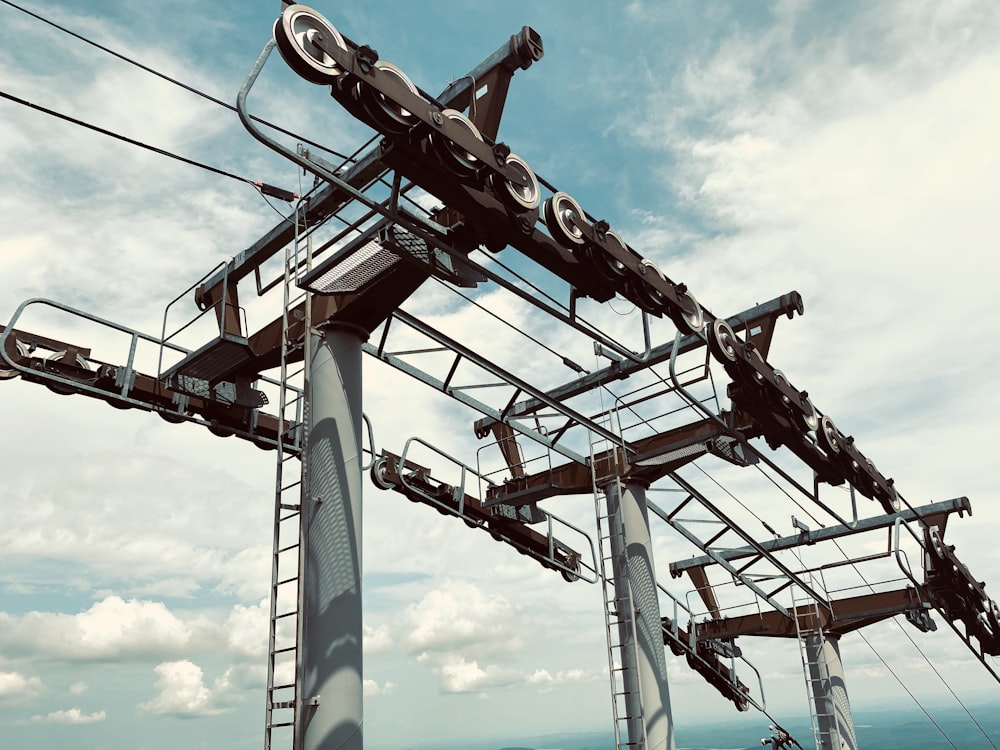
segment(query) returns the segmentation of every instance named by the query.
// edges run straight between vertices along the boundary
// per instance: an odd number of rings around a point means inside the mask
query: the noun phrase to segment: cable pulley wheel
[[[294,4],[286,7],[275,23],[273,30],[274,40],[282,57],[292,70],[308,81],[322,85],[331,84],[344,72],[330,55],[321,47],[319,43],[332,44],[345,51],[348,49],[344,39],[331,23],[316,11],[304,5]]]
[[[393,489],[394,485],[387,479],[387,458],[381,456],[372,466],[370,470],[370,478],[373,484],[380,489],[386,490]]]
[[[588,244],[584,252],[586,257],[596,272],[609,281],[615,283],[620,282],[628,277],[629,269],[623,262],[613,255],[607,252],[606,248],[596,244]],[[617,232],[610,230],[605,233],[605,245],[619,249],[623,254],[628,252],[625,242]]]
[[[820,419],[817,431],[817,438],[821,448],[826,453],[828,457],[833,458],[837,456],[841,453],[840,437],[837,428],[829,417],[825,415]]]
[[[5,346],[8,355],[14,361],[28,357],[28,350],[21,342],[10,335]],[[7,380],[16,378],[21,373],[13,367],[8,367],[5,359],[0,358],[0,380]]]
[[[539,206],[541,192],[537,177],[525,160],[512,153],[507,156],[505,163],[507,168],[515,172],[521,179],[524,184],[515,183],[499,174],[495,174],[491,179],[491,184],[499,195],[500,199],[513,210],[519,212],[531,211]]]
[[[233,436],[236,432],[217,420],[211,420],[208,426],[208,430],[215,435],[222,438],[227,438]]]
[[[775,383],[780,387],[777,389],[777,394],[781,405],[786,408],[791,407],[791,400],[780,388],[781,385],[789,386],[789,382],[787,378],[781,370],[775,368],[773,371],[773,376]]]
[[[454,142],[442,133],[436,131],[431,137],[434,147],[442,161],[453,171],[461,175],[468,175],[474,173],[481,163],[477,157]],[[458,124],[477,140],[484,141],[477,127],[459,111],[452,109],[445,109],[440,112],[442,117]]]
[[[715,357],[721,361],[734,363],[738,361],[739,353],[737,346],[737,337],[731,326],[723,318],[718,318],[713,322],[709,339],[709,347]]]
[[[756,385],[763,386],[767,379],[764,374],[769,368],[760,352],[755,346],[749,344],[745,347],[746,359],[746,366],[752,379]]]
[[[560,575],[566,582],[571,583],[575,582],[579,579],[579,575],[563,569],[559,569]]]
[[[890,479],[886,490],[882,493],[889,506],[895,511],[899,510],[901,504],[899,495],[895,488],[892,484],[892,480]]]
[[[691,334],[698,334],[704,329],[705,325],[704,313],[700,304],[692,294],[685,289],[676,288],[679,310],[671,317],[683,332]]]
[[[354,96],[372,120],[384,131],[397,134],[406,132],[418,120],[413,114],[378,90],[362,81],[358,81],[354,88]],[[416,87],[401,69],[387,61],[379,60],[373,66],[393,79],[415,95],[419,95]]]
[[[629,295],[633,302],[647,312],[659,316],[663,314],[667,305],[667,296],[660,290],[640,276],[633,276],[626,284]],[[644,275],[655,274],[661,281],[665,281],[665,277],[653,261],[643,258],[640,262],[640,269]]]
[[[556,192],[544,202],[543,212],[545,223],[552,237],[560,244],[568,249],[577,249],[586,242],[582,228],[586,223],[584,211],[576,201],[569,195],[563,192]]]
[[[65,364],[86,371],[90,371],[90,367],[88,362],[82,355],[77,354],[75,359],[70,360],[67,351],[63,350],[55,353],[46,358],[46,363]],[[43,383],[50,390],[55,393],[62,395],[70,395],[74,393],[75,389],[69,386],[47,380]]]
[[[819,414],[804,390],[798,397],[803,408],[800,421],[804,429],[808,432],[814,432],[819,428],[820,418]]]

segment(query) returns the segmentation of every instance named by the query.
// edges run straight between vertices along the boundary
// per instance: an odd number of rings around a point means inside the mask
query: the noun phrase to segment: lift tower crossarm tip
[[[436,99],[447,108],[466,108],[469,101],[475,101],[477,110],[488,122],[478,123],[480,131],[491,137],[495,137],[509,82],[516,69],[526,69],[543,56],[541,36],[529,26],[525,26],[469,72],[448,85]],[[205,283],[196,293],[199,307],[206,309],[221,302],[220,290],[226,279],[236,282],[251,274],[294,238],[295,230],[287,221],[282,221],[249,247],[239,253]],[[311,224],[322,222],[345,206],[352,198],[336,185],[326,184],[310,198],[304,219]],[[361,189],[383,176],[389,169],[379,160],[380,150],[377,146],[364,154],[342,174],[342,179],[353,187]],[[472,99],[485,83],[489,89],[478,99]]]
[[[924,612],[931,607],[916,588],[910,587],[905,588],[831,600],[828,607],[821,607],[816,610],[822,618],[821,627],[827,633],[844,634],[895,616],[912,612]],[[815,608],[810,604],[791,609],[788,616],[776,611],[756,612],[747,615],[727,617],[718,617],[698,623],[696,632],[697,640],[721,639],[728,640],[741,636],[792,638],[798,637],[795,621],[796,613],[812,612]]]
[[[769,349],[775,321],[783,314],[790,318],[797,313],[801,315],[804,309],[801,296],[796,290],[727,318],[727,322],[737,333],[744,330],[749,332],[748,336],[765,356]],[[652,349],[648,358],[641,362],[622,361],[597,372],[585,375],[547,392],[550,397],[562,400],[568,399],[610,382],[624,379],[632,374],[669,360],[674,346],[671,342]],[[545,403],[532,399],[515,404],[508,413],[511,418],[523,417],[545,407]],[[705,345],[704,339],[691,333],[683,336],[678,346],[678,356]],[[475,434],[484,434],[492,428],[489,419],[479,419],[474,424]],[[759,327],[760,333],[751,333]]]
[[[897,512],[859,520],[852,526],[838,525],[767,541],[760,542],[760,547],[769,552],[773,552],[793,548],[803,544],[812,544],[858,533],[893,526],[898,518],[904,521],[920,520],[934,524],[933,519],[953,513],[971,513],[971,504],[967,497],[963,497],[947,500]],[[685,572],[715,564],[717,559],[707,556],[701,556],[670,563],[671,577],[678,578]],[[757,550],[749,546],[717,552],[718,556],[728,561],[744,559],[758,554]]]

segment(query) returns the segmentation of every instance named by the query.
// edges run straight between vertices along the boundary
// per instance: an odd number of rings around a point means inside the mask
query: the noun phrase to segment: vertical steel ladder
[[[795,594],[797,587],[792,586],[792,608],[809,701],[810,718],[816,750],[841,750],[841,745],[829,670],[826,659],[821,655],[825,642],[825,636],[819,602],[807,595],[797,598]],[[818,590],[816,578],[811,571],[805,570],[804,574],[810,588],[814,591]],[[829,728],[828,732],[831,742],[828,748],[823,741],[824,726]],[[818,656],[811,656],[808,645],[811,640],[816,645],[812,652]]]
[[[300,700],[299,644],[302,624],[300,616],[301,586],[301,561],[300,548],[302,537],[301,510],[306,474],[305,455],[308,405],[302,388],[291,387],[288,383],[303,382],[308,378],[309,356],[310,304],[309,294],[298,289],[296,282],[300,270],[311,265],[311,243],[307,239],[304,263],[297,240],[285,251],[280,374],[280,394],[272,557],[265,735],[265,750],[296,749]],[[291,336],[292,326],[302,322],[303,336]],[[292,363],[300,351],[302,355],[301,365]]]
[[[593,484],[598,544],[599,572],[601,578],[611,691],[611,699],[616,749],[645,750],[646,740],[641,698],[638,694],[636,608],[627,574],[628,562],[620,506],[612,507],[603,488],[615,483],[618,499],[622,493],[619,461],[624,445],[601,438],[595,441],[591,432],[590,445],[590,464]],[[597,455],[611,456],[607,460],[595,461]],[[611,430],[612,416],[609,412],[607,419]]]

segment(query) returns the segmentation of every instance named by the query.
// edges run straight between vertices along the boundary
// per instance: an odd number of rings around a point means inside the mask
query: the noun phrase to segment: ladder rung
[[[291,610],[293,611],[286,612],[281,614],[275,615],[274,619],[276,620],[286,618],[298,614],[298,610]]]
[[[295,687],[295,683],[288,683],[286,684],[272,686],[269,690],[273,691],[281,689],[286,689],[290,688]]]
[[[302,506],[298,503],[279,503],[279,507],[284,510],[288,510],[299,511]]]
[[[295,651],[297,648],[297,646],[291,646],[283,648],[280,649],[276,649],[271,652],[272,655],[274,655],[291,652]]]
[[[277,551],[279,554],[297,548],[300,544],[297,542],[278,549]]]
[[[276,728],[293,726],[294,722],[282,722],[280,723],[274,723],[268,725],[268,729]]]
[[[281,580],[277,581],[276,586],[280,586],[289,583],[294,582],[298,580],[298,575]]]

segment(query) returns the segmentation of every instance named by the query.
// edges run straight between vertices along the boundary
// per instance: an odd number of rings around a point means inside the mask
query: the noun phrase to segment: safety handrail
[[[670,631],[679,643],[684,641],[680,638],[679,610],[686,612],[688,617],[688,641],[686,651],[691,654],[694,658],[705,661],[697,650],[697,624],[694,612],[687,604],[683,603],[657,580],[657,588],[670,599],[673,604],[673,614]],[[730,683],[735,687],[743,682],[739,679],[735,665],[737,657],[753,670],[756,676],[760,693],[760,701],[756,700],[749,692],[741,694],[749,703],[762,712],[766,712],[766,701],[761,673],[741,652],[738,657],[734,654],[730,659]]]
[[[547,524],[548,562],[562,571],[591,584],[596,583],[599,579],[597,572],[597,557],[593,542],[589,534],[570,522],[547,511],[541,510]],[[461,468],[460,484],[452,485],[452,495],[457,507],[457,514],[464,518],[465,484],[467,474],[472,474],[488,484],[495,486],[494,482],[463,462],[424,440],[415,436],[407,439],[400,457],[398,474],[404,488],[421,497],[431,504],[454,513],[455,509],[443,503],[436,497],[427,493],[408,480],[404,468],[407,464],[407,457],[412,445],[420,445]],[[559,562],[555,555],[557,539],[554,534],[554,527],[556,523],[576,532],[586,540],[589,547],[592,564],[587,564],[582,558],[579,562],[580,570],[571,569]],[[515,546],[521,548],[514,539],[507,540]],[[581,574],[581,570],[585,570],[592,574],[586,576]]]
[[[98,398],[114,397],[116,401],[144,411],[157,411],[150,403],[128,395],[137,371],[135,365],[138,343],[143,342],[173,351],[184,357],[192,352],[180,345],[93,314],[47,298],[36,297],[27,299],[18,306],[0,336],[0,357],[13,368],[33,380],[45,381],[57,386],[70,386],[77,391]],[[13,361],[8,357],[4,348],[8,337],[14,335],[15,325],[31,305],[41,305],[122,333],[129,337],[129,351],[124,363],[106,361],[95,356],[86,357],[89,363],[117,369],[113,390],[96,386],[90,383],[65,377],[55,373],[28,367]],[[179,410],[169,412],[172,417],[211,427],[211,421]],[[254,383],[263,382],[278,388],[283,387],[280,382],[272,378],[260,375]],[[262,438],[237,427],[231,427],[233,433],[257,440]],[[290,389],[301,395],[301,389],[286,385]]]

